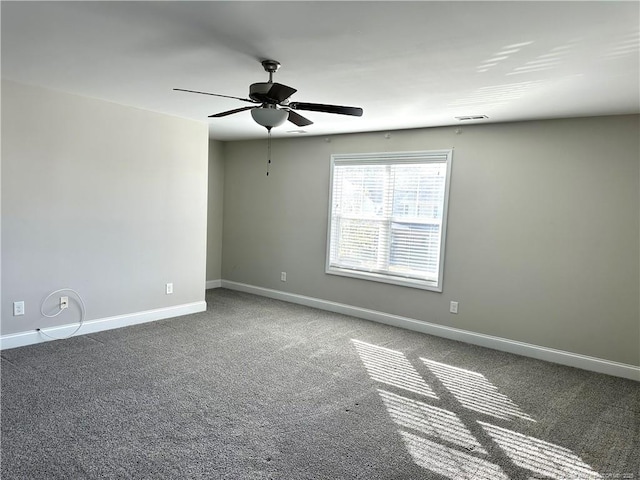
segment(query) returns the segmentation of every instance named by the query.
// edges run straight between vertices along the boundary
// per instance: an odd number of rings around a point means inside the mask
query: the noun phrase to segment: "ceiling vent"
[[[459,116],[455,117],[457,120],[462,121],[475,120],[488,119],[488,116],[484,115],[469,115],[467,116]]]

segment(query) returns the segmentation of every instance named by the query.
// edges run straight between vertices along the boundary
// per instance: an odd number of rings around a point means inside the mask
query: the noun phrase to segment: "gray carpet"
[[[1,479],[420,479],[640,479],[640,383],[569,368],[225,289],[207,291],[208,310],[203,313],[5,351],[1,354]]]

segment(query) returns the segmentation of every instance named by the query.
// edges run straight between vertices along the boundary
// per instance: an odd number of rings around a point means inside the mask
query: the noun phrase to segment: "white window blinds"
[[[351,276],[441,291],[447,204],[451,157],[451,150],[440,151],[408,152],[374,154],[332,155],[332,178],[327,260],[327,273]]]

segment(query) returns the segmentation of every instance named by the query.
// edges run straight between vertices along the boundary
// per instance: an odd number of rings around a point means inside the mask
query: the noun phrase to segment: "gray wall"
[[[81,294],[87,306],[87,320],[150,310],[204,300],[207,205],[207,125],[96,100],[2,81],[2,331],[3,335],[77,321],[77,317],[63,315],[51,320],[40,318],[40,303],[48,293],[60,288],[73,288]],[[18,300],[26,301],[26,316],[12,316],[12,302]],[[165,285],[174,282],[174,295],[165,295]]]
[[[207,249],[206,280],[221,280],[222,252],[223,208],[224,174],[223,143],[218,141],[210,140],[209,147],[208,201]]]
[[[222,278],[413,318],[439,324],[633,365],[640,365],[639,279],[640,227],[638,116],[618,116],[487,125],[468,125],[458,134],[455,127],[392,132],[389,140],[381,133],[274,140],[272,152],[273,162],[269,178],[265,174],[266,141],[230,142],[225,147],[224,217]],[[330,154],[337,153],[441,149],[454,147],[443,293],[438,293],[325,274]],[[461,302],[458,316],[447,313],[450,300]],[[287,283],[280,281],[280,271],[287,271]]]

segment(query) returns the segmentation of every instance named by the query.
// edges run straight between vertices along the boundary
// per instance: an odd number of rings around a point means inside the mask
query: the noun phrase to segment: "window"
[[[341,275],[438,291],[442,291],[442,279],[449,184],[452,150],[436,151],[333,155],[331,166],[331,190],[326,273]]]

